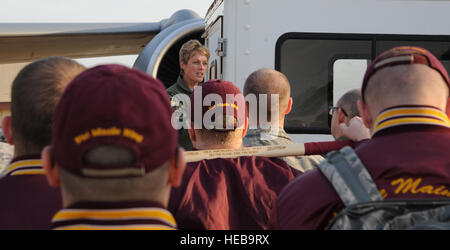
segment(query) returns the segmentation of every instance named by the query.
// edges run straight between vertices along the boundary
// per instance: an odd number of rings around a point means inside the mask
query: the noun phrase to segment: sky
[[[0,11],[0,22],[155,22],[168,17],[178,10],[183,9],[190,9],[195,11],[202,17],[204,17],[213,0],[78,0],[74,1],[54,0],[2,0]]]
[[[177,11],[183,9],[190,9],[196,12],[201,18],[205,17],[207,11],[214,0],[78,0],[74,1],[54,0],[2,0],[0,8],[0,23],[11,22],[34,23],[57,22],[158,22],[163,19],[168,18]],[[132,56],[124,56],[90,59],[80,59],[79,61],[89,67],[103,63],[119,63],[132,66],[137,55]]]

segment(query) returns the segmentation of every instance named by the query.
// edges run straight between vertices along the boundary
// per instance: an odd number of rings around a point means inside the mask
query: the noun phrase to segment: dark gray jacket
[[[179,101],[187,97],[189,100],[191,93],[192,95],[192,90],[187,86],[183,79],[180,75],[175,83],[166,90],[169,96],[171,105],[173,109],[175,114],[180,120],[183,124],[186,123],[187,108]],[[183,147],[187,152],[193,149],[192,143],[189,137],[188,130],[184,128],[178,129],[178,142],[179,146]],[[183,96],[178,95],[183,93]]]

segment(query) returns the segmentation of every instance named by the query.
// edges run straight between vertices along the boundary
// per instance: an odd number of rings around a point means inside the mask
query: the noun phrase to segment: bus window
[[[355,40],[335,39],[328,37],[321,39],[302,38],[301,34],[293,33],[292,36],[283,36],[278,40],[276,56],[277,60],[275,68],[285,74],[289,79],[291,86],[291,95],[293,99],[293,107],[291,113],[286,116],[285,121],[285,130],[289,133],[330,134],[329,124],[328,106],[332,105],[333,97],[334,65],[340,59],[371,59],[372,44],[372,40]],[[339,79],[344,79],[338,86],[348,78],[350,79],[354,76],[345,76],[343,73],[339,75]],[[337,66],[340,67],[342,62],[338,62]],[[359,65],[356,71],[360,70]]]
[[[357,88],[361,88],[362,83],[365,72],[370,62],[369,60],[365,59],[340,59],[336,60],[333,66],[333,106],[335,106],[338,100],[349,90]]]
[[[401,46],[416,46],[425,48],[435,55],[450,72],[450,36],[412,35],[362,34],[331,34],[309,33],[286,33],[278,39],[275,52],[275,69],[280,71],[287,76],[291,84],[291,95],[294,99],[292,111],[285,119],[285,129],[288,133],[297,134],[303,133],[314,134],[330,134],[328,111],[328,106],[335,104],[342,94],[351,89],[360,87],[364,73],[371,60],[381,53],[394,47]]]

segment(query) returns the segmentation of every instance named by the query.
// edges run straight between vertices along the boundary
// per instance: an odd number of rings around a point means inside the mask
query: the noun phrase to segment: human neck
[[[41,155],[41,151],[43,150],[28,150],[24,148],[24,147],[17,143],[14,146],[14,158],[20,157],[22,156],[26,156]]]
[[[276,122],[266,122],[262,123],[258,122],[257,124],[257,128],[263,129],[276,128],[284,128],[284,118]]]
[[[193,90],[195,86],[199,85],[197,84],[199,83],[192,80],[188,79],[183,75],[183,80],[189,89]]]

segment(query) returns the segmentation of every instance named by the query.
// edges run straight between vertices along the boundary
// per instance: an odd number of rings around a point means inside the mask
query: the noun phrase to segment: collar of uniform
[[[288,135],[283,128],[279,127],[277,133],[274,132],[277,130],[274,130],[269,127],[270,128],[265,129],[263,128],[249,129],[246,136],[251,137],[256,137],[256,136],[260,137],[263,133],[270,136],[282,138],[287,139],[291,139]]]
[[[192,94],[192,90],[188,87],[184,80],[182,76],[180,75],[178,78],[176,83],[178,87],[182,89],[186,94],[190,95]]]
[[[177,225],[172,214],[162,206],[158,204],[150,202],[129,202],[125,203],[107,202],[85,202],[75,204],[67,208],[61,210],[55,214],[52,221],[55,230],[122,230],[126,229],[133,230],[175,230]]]
[[[434,107],[428,106],[398,106],[387,109],[379,114],[375,122],[373,134],[374,135],[378,132],[387,128],[405,125],[430,125],[441,126],[445,127],[450,128],[450,122],[446,114],[440,110]]]
[[[15,157],[6,168],[4,174],[5,172],[5,176],[30,175],[45,175],[45,172],[42,166],[42,162],[39,155],[31,155],[29,156],[25,156]]]

